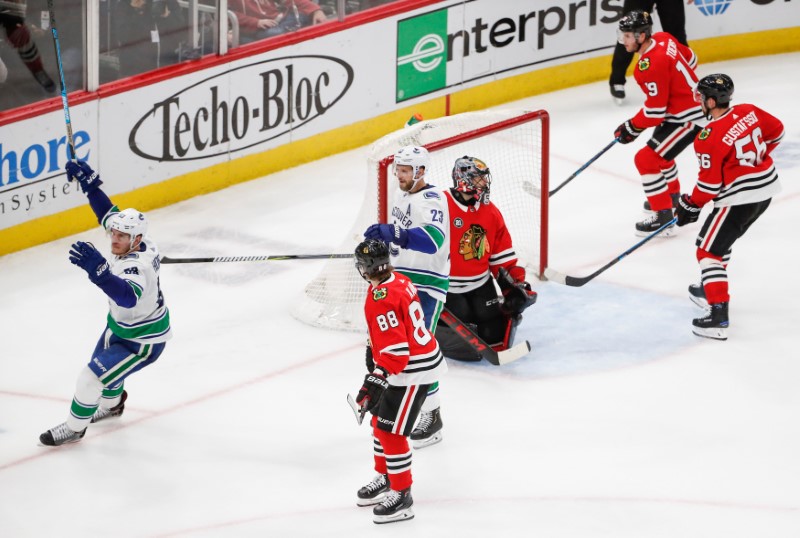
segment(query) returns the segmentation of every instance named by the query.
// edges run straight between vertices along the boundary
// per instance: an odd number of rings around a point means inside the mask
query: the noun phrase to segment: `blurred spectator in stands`
[[[0,0],[0,24],[4,29],[8,42],[17,52],[24,65],[31,73],[40,86],[50,93],[55,92],[56,86],[52,79],[45,71],[38,48],[25,21],[27,6],[25,0]]]
[[[83,51],[84,15],[83,6],[86,0],[59,0],[54,8],[61,60],[67,92],[79,90],[84,88]],[[28,0],[27,22],[36,41],[43,45],[41,51],[45,66],[53,66],[57,86],[58,84],[57,62],[52,44],[52,34],[49,9],[46,0]],[[43,46],[46,42],[51,46]]]
[[[188,42],[188,24],[184,12],[180,7],[177,0],[153,0],[151,7],[151,12],[159,37],[159,67],[171,65],[180,61],[179,52],[182,43]]]
[[[241,43],[247,43],[279,35],[288,32],[294,31],[302,27],[321,23],[328,20],[319,5],[309,0],[229,0],[228,8],[236,14],[239,23]]]
[[[112,17],[112,22],[116,30],[116,43],[118,47],[119,67],[119,77],[131,76],[155,69],[158,63],[158,46],[154,32],[156,28],[152,15],[150,3],[146,0],[120,0],[117,5]]]

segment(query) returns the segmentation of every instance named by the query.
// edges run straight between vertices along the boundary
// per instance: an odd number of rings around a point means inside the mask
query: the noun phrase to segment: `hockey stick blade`
[[[582,277],[576,277],[564,274],[547,267],[544,272],[544,275],[547,279],[563,285],[574,287],[581,287],[601,274],[627,256],[652,239],[677,222],[677,218],[674,217],[669,221],[618,256],[588,276]]]
[[[440,319],[446,323],[458,336],[474,350],[482,355],[488,361],[492,364],[497,366],[507,364],[516,360],[526,355],[531,349],[529,342],[524,341],[506,350],[500,351],[496,351],[479,336],[453,314],[450,310],[444,307],[440,315]]]
[[[333,259],[341,259],[352,258],[354,254],[301,254],[299,255],[275,255],[253,256],[202,257],[192,258],[172,258],[167,256],[163,256],[160,261],[163,264],[207,263],[242,262],[250,262],[273,261],[296,260]]]
[[[362,406],[358,405],[353,397],[349,394],[347,394],[347,402],[353,411],[357,421],[358,425],[362,424],[364,417],[367,411],[366,405]]]

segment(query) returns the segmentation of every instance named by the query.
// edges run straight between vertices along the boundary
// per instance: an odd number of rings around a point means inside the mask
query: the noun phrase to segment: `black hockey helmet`
[[[618,32],[632,32],[636,34],[644,33],[648,36],[652,35],[652,31],[653,23],[651,15],[647,11],[639,10],[634,10],[627,13],[619,20],[618,27]]]
[[[452,176],[455,190],[461,192],[468,194],[473,194],[479,199],[484,193],[488,193],[492,179],[490,171],[486,163],[476,157],[464,156],[456,160],[452,172]],[[476,185],[475,181],[480,178],[484,180],[484,185]]]
[[[357,246],[355,250],[355,265],[360,275],[366,280],[373,276],[385,271],[389,268],[389,251],[388,247],[384,242],[372,239],[366,239]]]
[[[732,80],[728,75],[722,74],[712,74],[706,76],[699,80],[696,87],[695,94],[695,99],[704,102],[708,98],[714,98],[718,107],[728,107],[734,91],[734,84]]]

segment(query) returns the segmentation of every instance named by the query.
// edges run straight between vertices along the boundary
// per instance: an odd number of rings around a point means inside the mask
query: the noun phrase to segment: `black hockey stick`
[[[606,146],[599,152],[577,170],[568,178],[558,186],[549,192],[549,196],[552,196],[589,166],[606,152],[618,142],[618,139],[615,138]]]
[[[59,41],[54,12],[54,0],[48,0],[47,4],[49,13],[49,21],[54,44],[55,52],[59,74],[61,90],[61,97],[65,120],[69,153],[68,158],[73,161],[76,159],[75,149],[68,102]]]
[[[441,312],[440,319],[444,322],[460,337],[471,347],[489,361],[492,365],[504,365],[512,362],[524,356],[530,351],[531,347],[528,341],[524,341],[508,349],[500,351],[496,351],[489,345],[468,326],[460,320],[449,310],[445,307]]]
[[[300,254],[298,255],[276,255],[254,256],[237,256],[215,257],[185,258],[171,258],[164,255],[160,260],[162,264],[197,263],[241,262],[277,261],[286,260],[301,260],[324,259],[339,259],[352,258],[354,254]]]
[[[669,221],[618,256],[606,264],[590,275],[583,277],[576,277],[564,274],[547,267],[544,272],[546,278],[555,282],[569,286],[578,287],[582,286],[592,280],[640,247],[652,239],[677,222],[677,218],[674,218]]]

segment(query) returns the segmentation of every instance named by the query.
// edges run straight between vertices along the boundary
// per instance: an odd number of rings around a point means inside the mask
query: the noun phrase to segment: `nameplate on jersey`
[[[378,301],[386,298],[388,294],[388,293],[386,288],[377,288],[373,290],[373,299],[374,301]]]

